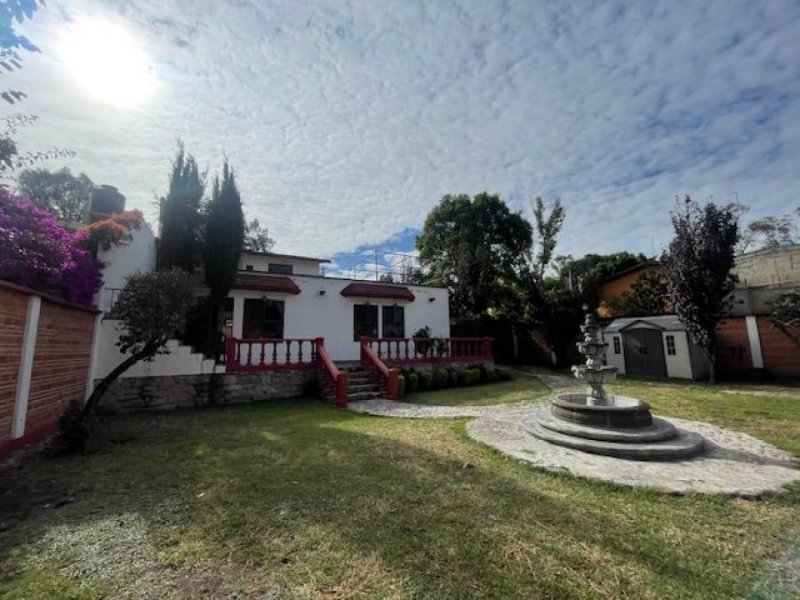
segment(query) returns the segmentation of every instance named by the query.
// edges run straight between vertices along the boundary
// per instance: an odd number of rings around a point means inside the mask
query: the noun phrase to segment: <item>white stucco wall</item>
[[[662,334],[662,340],[667,372],[667,377],[674,378],[692,379],[692,371],[688,340],[685,331],[664,331]],[[667,349],[667,336],[673,336],[675,341],[675,349],[676,353],[673,357],[669,355]]]
[[[239,264],[239,270],[248,270],[248,265],[253,271],[260,272],[269,272],[269,263],[293,266],[293,275],[320,275],[322,261],[310,258],[290,257],[279,255],[258,255],[242,253]]]
[[[109,310],[114,291],[124,288],[128,276],[137,273],[148,273],[156,268],[156,242],[155,237],[148,225],[144,224],[141,229],[132,231],[132,239],[128,244],[118,245],[112,245],[109,250],[99,249],[98,258],[105,266],[103,270],[103,284],[95,300],[98,309],[105,312]]]
[[[284,338],[308,338],[323,337],[328,350],[334,360],[359,360],[359,343],[353,340],[353,305],[368,303],[379,306],[397,304],[405,307],[405,336],[409,337],[422,327],[429,326],[433,336],[450,337],[448,293],[447,289],[406,285],[415,296],[414,302],[343,297],[340,291],[353,282],[349,280],[296,275],[291,278],[302,292],[296,295],[235,290],[231,295],[234,299],[234,315],[233,332],[235,337],[241,338],[244,298],[266,298],[284,301]],[[379,329],[382,324],[379,311]]]

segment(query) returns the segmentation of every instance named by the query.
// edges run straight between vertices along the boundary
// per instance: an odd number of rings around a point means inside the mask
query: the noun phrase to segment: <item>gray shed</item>
[[[692,340],[685,327],[675,315],[615,319],[604,328],[603,333],[604,339],[609,345],[606,355],[606,363],[617,368],[619,374],[635,377],[665,377],[689,379],[702,379],[707,377],[709,373],[708,364],[701,350]]]

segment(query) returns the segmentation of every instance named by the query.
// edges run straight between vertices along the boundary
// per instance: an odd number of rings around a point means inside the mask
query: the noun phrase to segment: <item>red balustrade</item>
[[[326,383],[333,392],[336,399],[336,405],[340,407],[346,407],[348,398],[348,374],[338,369],[325,348],[323,338],[317,338],[316,342],[316,346],[321,370]]]
[[[314,369],[318,363],[318,339],[244,339],[228,338],[226,342],[226,372],[233,372],[306,369]]]
[[[454,363],[459,362],[484,362],[493,360],[492,337],[472,337],[438,338],[430,338],[362,338],[362,347],[365,345],[375,353],[378,359],[390,365],[399,365],[444,362]]]
[[[361,347],[360,356],[362,365],[372,371],[373,375],[384,384],[386,391],[386,397],[390,400],[398,400],[399,396],[398,379],[399,373],[396,369],[390,368],[384,363],[376,352],[369,345],[370,338],[361,338]]]

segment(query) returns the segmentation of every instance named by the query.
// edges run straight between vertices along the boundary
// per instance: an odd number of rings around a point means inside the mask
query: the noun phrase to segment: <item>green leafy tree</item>
[[[675,304],[675,311],[705,355],[709,365],[711,383],[716,382],[716,325],[730,305],[730,295],[737,278],[732,272],[738,233],[737,215],[731,207],[719,207],[712,202],[701,207],[686,195],[683,205],[671,216],[675,234],[662,259],[671,297]]]
[[[234,284],[244,241],[244,232],[245,226],[240,195],[236,185],[234,173],[226,160],[223,166],[222,178],[215,178],[212,190],[212,196],[208,206],[203,254],[205,270],[205,279],[209,289],[209,346],[216,355],[218,351],[219,313],[228,295]]]
[[[81,224],[87,222],[92,192],[95,186],[89,177],[82,173],[77,176],[73,175],[67,167],[56,172],[52,172],[45,169],[26,169],[19,174],[17,184],[19,194],[28,198],[41,208],[55,215],[60,222],[65,225]]]
[[[160,200],[159,268],[178,267],[191,274],[200,263],[202,248],[203,215],[202,202],[205,189],[204,179],[193,156],[186,154],[183,146],[180,142],[172,168],[167,196]]]
[[[117,343],[121,353],[131,353],[96,386],[82,410],[83,417],[93,414],[102,397],[117,378],[139,361],[152,359],[156,354],[164,352],[167,342],[183,324],[187,313],[194,301],[191,284],[187,275],[177,268],[169,270],[133,275],[127,281],[108,317],[120,321],[120,335]]]
[[[274,245],[275,241],[269,235],[267,227],[261,225],[258,219],[254,218],[245,224],[244,249],[254,252],[265,253],[269,252]]]
[[[421,234],[416,241],[421,266],[426,270],[430,279],[448,287],[451,293],[451,305],[454,315],[464,318],[477,318],[504,309],[515,302],[521,274],[525,269],[532,243],[532,227],[522,216],[511,212],[505,203],[496,195],[481,193],[472,198],[467,195],[446,195],[427,217]]]
[[[612,307],[618,316],[628,316],[628,317],[661,315],[671,312],[672,307],[669,298],[669,287],[663,274],[652,270],[641,275],[631,287],[630,291],[623,293],[619,301],[612,303]]]
[[[550,208],[549,214],[541,198],[537,197],[533,205],[535,240],[534,238],[535,256],[533,267],[534,275],[538,281],[542,281],[546,271],[553,261],[553,255],[557,242],[557,238],[563,226],[566,215],[566,209],[557,200]]]

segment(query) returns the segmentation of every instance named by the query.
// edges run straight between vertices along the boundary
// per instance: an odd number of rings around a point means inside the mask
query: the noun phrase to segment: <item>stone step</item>
[[[352,384],[348,385],[348,394],[364,391],[380,391],[381,387],[373,382],[369,382],[362,384]]]
[[[371,399],[380,398],[384,396],[383,392],[379,391],[373,391],[371,392],[360,392],[352,394],[348,394],[348,401],[355,401]]]

